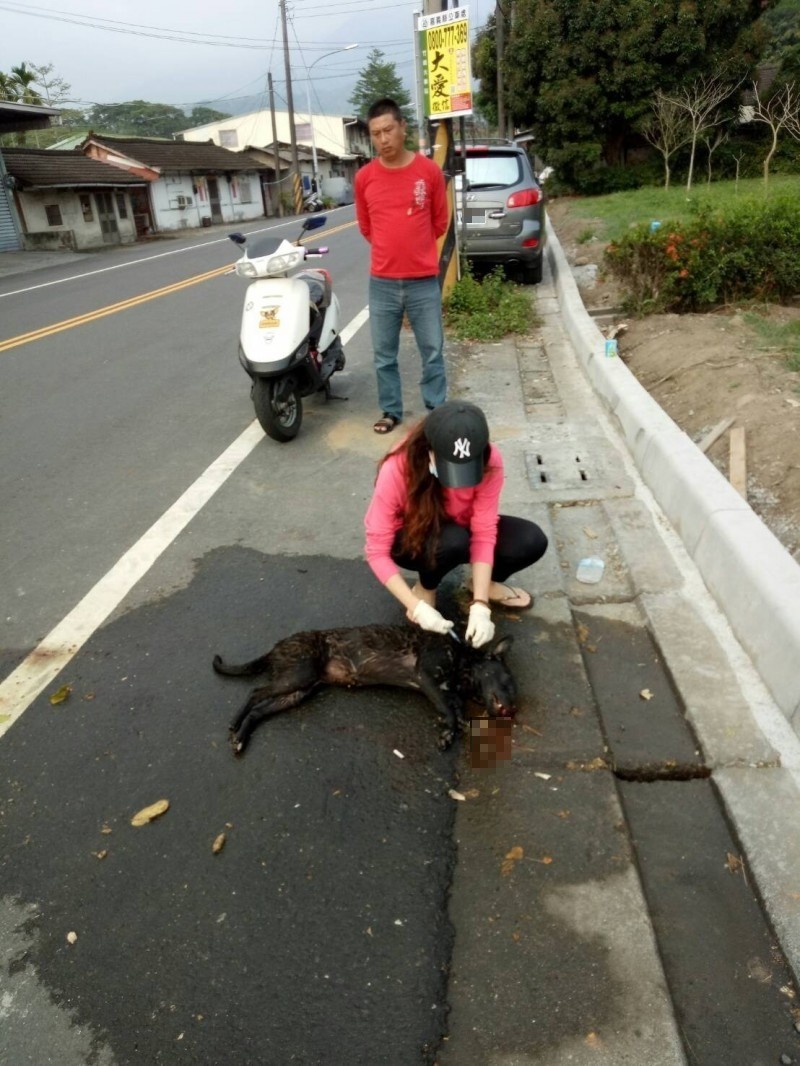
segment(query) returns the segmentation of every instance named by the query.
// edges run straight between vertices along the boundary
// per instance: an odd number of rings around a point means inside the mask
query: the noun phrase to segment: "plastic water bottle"
[[[604,571],[604,561],[596,557],[588,557],[580,560],[578,565],[576,575],[577,580],[583,583],[590,584],[598,583],[602,579]]]

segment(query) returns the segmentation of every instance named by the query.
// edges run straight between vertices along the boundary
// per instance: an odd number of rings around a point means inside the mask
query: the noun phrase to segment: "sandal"
[[[508,595],[495,598],[489,597],[489,601],[492,606],[513,610],[529,610],[533,605],[533,596],[525,590],[520,588],[504,584],[502,586]]]
[[[400,419],[388,413],[384,412],[381,418],[376,421],[373,426],[374,432],[381,435],[389,433],[400,423]]]

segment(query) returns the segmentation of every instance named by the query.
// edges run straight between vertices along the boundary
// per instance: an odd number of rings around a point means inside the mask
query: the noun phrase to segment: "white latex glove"
[[[435,608],[420,599],[411,615],[412,620],[424,630],[437,633],[444,634],[453,628],[454,623],[448,620]]]
[[[487,605],[480,603],[474,603],[470,606],[467,629],[465,635],[466,641],[476,648],[482,647],[493,638],[495,631],[495,626],[491,619],[491,611]]]

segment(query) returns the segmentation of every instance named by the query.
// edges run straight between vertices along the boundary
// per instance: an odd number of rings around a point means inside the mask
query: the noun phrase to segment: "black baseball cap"
[[[424,424],[424,433],[434,455],[438,479],[443,486],[449,488],[473,487],[482,481],[484,470],[484,454],[489,441],[489,429],[485,416],[479,407],[465,401],[448,401],[433,410],[427,417]]]

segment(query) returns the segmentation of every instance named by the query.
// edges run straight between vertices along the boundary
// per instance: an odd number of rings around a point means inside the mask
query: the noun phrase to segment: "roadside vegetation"
[[[480,278],[476,277],[468,265],[462,265],[462,275],[444,301],[443,309],[445,326],[459,340],[489,341],[498,340],[509,334],[525,334],[537,323],[529,290],[506,279],[502,268],[498,268]]]
[[[624,287],[626,309],[632,313],[705,311],[736,302],[786,303],[800,291],[800,176],[776,176],[767,188],[760,179],[708,183],[688,193],[683,189],[653,187],[576,200],[570,206],[575,215],[587,217],[596,238],[608,242],[605,259],[608,272]]]

